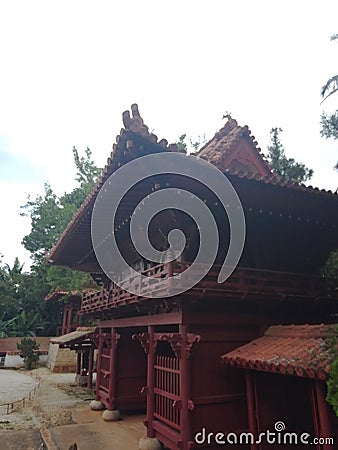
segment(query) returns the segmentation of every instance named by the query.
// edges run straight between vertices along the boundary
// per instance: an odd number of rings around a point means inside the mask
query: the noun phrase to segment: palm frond
[[[321,103],[323,103],[327,98],[333,94],[338,91],[338,75],[334,75],[336,76],[331,77],[321,89],[321,96],[324,97]]]

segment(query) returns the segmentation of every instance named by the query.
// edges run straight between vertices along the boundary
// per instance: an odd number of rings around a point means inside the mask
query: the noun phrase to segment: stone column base
[[[139,441],[139,450],[162,450],[162,445],[158,439],[156,438],[150,438],[144,437],[146,438],[141,438]]]
[[[105,421],[118,421],[120,418],[120,414],[119,410],[105,410],[102,415],[102,419]]]
[[[105,407],[101,401],[97,400],[92,400],[90,404],[90,409],[96,411],[104,410],[105,408]]]

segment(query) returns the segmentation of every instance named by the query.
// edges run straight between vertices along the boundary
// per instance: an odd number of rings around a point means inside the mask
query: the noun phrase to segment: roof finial
[[[223,115],[222,120],[226,119],[225,118],[229,120],[229,121],[232,120],[231,114],[232,113],[228,111],[227,110],[225,115]]]

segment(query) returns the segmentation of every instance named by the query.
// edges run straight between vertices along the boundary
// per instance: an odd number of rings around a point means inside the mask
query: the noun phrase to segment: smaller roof
[[[22,337],[10,337],[6,338],[0,338],[0,353],[13,354],[19,354],[20,352],[17,348],[17,343],[21,342]],[[44,353],[48,352],[50,340],[52,338],[48,337],[30,337],[33,339],[39,344],[39,348],[38,352],[43,353]]]
[[[336,333],[337,325],[301,325],[273,326],[269,327],[264,336],[234,350],[220,357],[224,363],[228,365],[243,368],[304,377],[317,378],[324,380],[327,378],[330,361],[329,349],[325,339]]]
[[[262,154],[258,145],[247,126],[242,127],[238,125],[237,121],[227,114],[227,123],[217,132],[213,138],[198,151],[197,156],[206,160],[215,165],[223,172],[230,169],[248,174],[271,178],[275,176],[272,171],[272,169]]]
[[[76,331],[60,336],[51,338],[49,342],[57,344],[62,347],[70,347],[70,346],[82,343],[88,340],[93,337],[94,337],[95,333],[96,327],[77,327]]]

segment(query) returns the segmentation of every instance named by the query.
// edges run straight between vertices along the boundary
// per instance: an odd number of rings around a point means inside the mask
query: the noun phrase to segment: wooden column
[[[81,375],[81,364],[82,356],[81,352],[78,351],[77,356],[77,362],[76,371],[76,375]]]
[[[70,333],[71,331],[72,314],[72,307],[71,305],[67,305],[68,312],[67,323],[67,333]]]
[[[62,322],[61,335],[67,334],[66,333],[66,323],[67,313],[66,304],[64,304],[63,307],[63,313]]]
[[[326,395],[326,391],[325,387],[324,382],[319,380],[315,380],[315,389],[318,409],[319,423],[319,430],[320,435],[316,437],[327,438],[333,437],[333,433],[330,418],[328,405],[325,399]],[[323,444],[321,448],[323,450],[333,450],[333,445],[329,444]]]
[[[92,342],[89,351],[89,358],[88,375],[88,379],[87,386],[90,390],[92,387],[93,372],[94,360],[94,352],[95,348],[93,343]]]
[[[246,370],[245,372],[246,390],[247,405],[248,417],[249,430],[256,438],[258,435],[258,430],[256,416],[256,403],[254,385],[254,377],[250,371]],[[254,443],[250,445],[250,450],[259,450],[259,445]]]
[[[109,388],[108,386],[109,403],[110,407],[107,409],[113,410],[117,409],[116,400],[116,339],[117,337],[115,328],[111,327],[111,346],[110,350],[109,369]]]
[[[99,391],[101,372],[101,366],[102,352],[103,336],[103,332],[102,328],[99,328],[98,345],[97,363],[96,372],[96,385],[95,396],[95,400],[100,401],[100,396]]]
[[[155,374],[154,368],[155,362],[155,351],[154,330],[154,326],[150,325],[148,327],[148,332],[149,344],[147,358],[147,410],[146,414],[147,430],[147,438],[155,438],[155,433],[153,427],[154,404],[155,400],[154,396]]]
[[[188,331],[186,325],[179,325],[180,333],[182,338],[181,347],[180,375],[180,384],[181,406],[181,422],[180,427],[182,439],[183,443],[182,450],[189,450],[189,442],[192,438],[191,433],[191,424],[189,407],[190,393],[191,388],[190,385],[190,366],[188,357],[187,340],[187,335]]]

